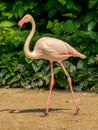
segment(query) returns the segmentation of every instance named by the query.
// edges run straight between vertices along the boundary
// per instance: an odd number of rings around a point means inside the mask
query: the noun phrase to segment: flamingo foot
[[[79,115],[80,108],[78,108],[80,107],[76,108],[76,112],[72,115]]]
[[[48,113],[44,112],[42,116],[41,114],[41,117],[47,117],[48,115]]]
[[[48,116],[48,113],[46,112],[45,111],[44,116]]]

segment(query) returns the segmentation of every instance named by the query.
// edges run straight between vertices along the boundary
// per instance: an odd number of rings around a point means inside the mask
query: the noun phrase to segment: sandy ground
[[[22,89],[0,89],[0,130],[98,130],[98,94],[94,93],[75,93],[77,98],[77,101],[80,107],[80,114],[76,116],[72,115],[75,109],[72,100],[71,93],[69,92],[70,93],[63,91],[53,91],[51,99],[50,112],[48,116],[46,117],[41,117],[41,116],[45,110],[48,94],[49,91],[42,90]]]

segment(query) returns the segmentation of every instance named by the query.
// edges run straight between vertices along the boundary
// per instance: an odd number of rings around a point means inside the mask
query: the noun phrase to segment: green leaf
[[[61,15],[64,16],[71,18],[76,18],[77,16],[75,14],[71,13],[68,13]]]
[[[89,34],[91,38],[91,39],[96,40],[97,34],[96,32],[90,31],[90,34]]]
[[[3,12],[2,15],[8,17],[8,19],[12,18],[14,14],[13,14],[9,12]]]
[[[51,9],[49,12],[48,17],[49,15],[49,18],[53,17],[56,13],[57,12],[56,9]]]
[[[39,80],[37,84],[38,88],[39,87],[43,86],[44,83],[43,80]]]
[[[68,9],[72,10],[74,6],[74,2],[71,0],[69,0],[67,3],[67,7],[66,5],[67,9]]]
[[[64,23],[64,28],[66,32],[71,33],[75,31],[75,27],[73,23],[73,20],[68,20],[68,21]]]
[[[89,0],[88,4],[88,8],[91,9],[98,3],[98,0]]]
[[[5,85],[8,78],[9,79],[11,77],[11,73],[8,72],[5,76],[6,77],[2,78],[2,84]]]
[[[49,84],[51,77],[50,78],[50,73],[46,75],[45,74],[44,78],[46,86]]]
[[[80,61],[77,63],[77,69],[82,69],[84,65],[84,64],[82,60],[78,60]]]
[[[62,67],[58,66],[54,68],[54,74],[58,74],[61,70],[61,68]]]
[[[32,61],[32,65],[34,72],[37,72],[39,69],[39,67],[33,62]]]
[[[63,5],[64,5],[68,2],[66,0],[57,0]]]
[[[10,21],[3,21],[1,22],[0,23],[0,27],[11,27],[15,25],[15,23]]]
[[[19,80],[20,79],[20,75],[18,73],[16,76],[15,74],[12,78],[11,76],[11,80],[7,83],[10,84],[11,84]]]
[[[94,9],[93,11],[89,11],[84,17],[84,22],[89,22],[93,20],[95,17],[96,19],[96,11]]]
[[[27,6],[31,9],[32,9],[38,4],[33,1],[29,1],[29,5],[28,3],[29,6]]]
[[[0,71],[0,78],[4,78],[3,77],[8,71],[9,70],[3,69]]]
[[[43,73],[42,72],[38,72],[35,74],[39,77],[37,78],[42,78],[43,77]]]
[[[28,64],[32,63],[32,60],[26,57],[25,58],[25,59]]]
[[[51,29],[53,27],[53,23],[49,20],[47,25],[47,29]]]
[[[56,6],[57,2],[57,0],[51,0],[47,1],[47,3],[45,5],[45,9],[48,10],[49,10]]]
[[[89,58],[88,63],[90,65],[94,65],[95,61],[95,58]]]
[[[92,21],[88,24],[88,31],[91,31],[94,27],[96,24],[96,22]]]
[[[1,12],[6,9],[6,3],[3,2],[3,0],[1,4],[0,2],[0,10]]]

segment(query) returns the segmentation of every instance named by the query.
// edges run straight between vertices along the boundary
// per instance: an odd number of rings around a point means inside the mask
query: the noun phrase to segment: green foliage
[[[5,1],[0,1],[0,87],[25,87],[29,88],[42,87],[49,87],[50,77],[51,79],[49,62],[40,60],[32,60],[25,58],[23,50],[23,45],[26,38],[29,33],[29,28],[30,30],[29,24],[23,27],[22,31],[18,30],[17,23],[21,17],[27,13],[29,13],[34,16],[37,25],[36,32],[32,40],[30,47],[33,51],[34,44],[40,37],[45,36],[50,36],[58,38],[68,42],[71,45],[87,56],[87,59],[83,60],[77,58],[73,59],[69,59],[69,61],[64,61],[64,65],[65,65],[73,80],[74,89],[77,91],[81,91],[85,90],[96,91],[98,87],[98,28],[98,1],[96,0],[81,1],[71,0],[49,0],[42,2],[42,0],[37,0],[39,1],[34,0],[30,1],[30,0],[24,2],[23,0],[15,1],[9,1],[3,0]],[[56,63],[54,63],[55,83],[55,87],[69,89],[68,84],[65,76],[63,71],[60,66]]]

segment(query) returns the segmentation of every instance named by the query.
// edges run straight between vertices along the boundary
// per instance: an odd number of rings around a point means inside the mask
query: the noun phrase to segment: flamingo
[[[80,114],[79,113],[79,109],[80,111],[78,104],[77,104],[73,89],[72,82],[72,80],[65,67],[64,66],[62,61],[63,61],[71,57],[79,57],[83,59],[87,58],[86,57],[86,56],[82,54],[67,43],[61,40],[55,38],[47,37],[43,37],[39,39],[36,43],[33,51],[31,52],[29,49],[29,45],[32,38],[34,34],[35,30],[35,25],[36,27],[34,19],[30,14],[26,14],[18,23],[18,25],[20,28],[26,23],[30,22],[32,26],[31,32],[30,33],[25,42],[24,47],[24,52],[26,56],[27,57],[31,59],[43,59],[48,60],[50,61],[51,73],[50,90],[49,92],[47,104],[45,114],[44,112],[44,116],[47,116],[49,112],[50,99],[52,92],[52,91],[54,84],[54,80],[53,63],[54,61],[59,63],[63,70],[67,78],[70,88],[72,94],[73,100],[75,107],[76,110],[75,111],[74,115]]]

